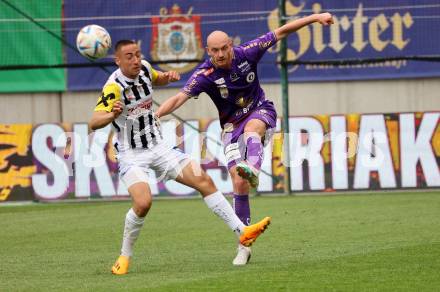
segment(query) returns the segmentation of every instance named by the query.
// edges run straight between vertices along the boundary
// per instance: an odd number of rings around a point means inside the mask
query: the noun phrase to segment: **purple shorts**
[[[266,144],[271,138],[276,126],[277,116],[274,105],[271,101],[265,100],[262,104],[254,109],[240,121],[234,124],[230,123],[225,123],[222,135],[222,141],[224,145],[224,152],[226,157],[228,170],[229,169],[241,161],[245,159],[246,145],[246,141],[244,141],[244,129],[249,120],[256,119],[263,121],[266,125],[266,132],[263,143]]]

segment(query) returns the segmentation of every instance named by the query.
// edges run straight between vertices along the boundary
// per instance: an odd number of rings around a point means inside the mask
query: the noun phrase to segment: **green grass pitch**
[[[207,208],[202,200],[156,200],[137,242],[130,272],[124,276],[112,276],[109,269],[119,254],[124,216],[131,203],[120,202],[45,204],[0,207],[0,291],[82,291],[86,290],[99,291],[119,290],[140,291],[152,290],[171,291],[361,291],[439,291],[440,283],[440,193],[403,193],[319,196],[263,197],[252,198],[252,213],[254,221],[268,215],[273,216],[272,224],[254,245],[251,262],[246,267],[234,267],[231,262],[235,254],[236,240],[232,232]]]

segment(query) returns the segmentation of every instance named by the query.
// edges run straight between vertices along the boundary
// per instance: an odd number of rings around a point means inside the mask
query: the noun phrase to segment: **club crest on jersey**
[[[201,38],[200,22],[201,16],[196,15],[192,15],[192,6],[185,15],[176,3],[169,9],[162,7],[159,12],[160,16],[152,17],[151,20],[153,27],[151,42],[151,57],[153,61],[167,61],[179,59],[199,59],[203,57],[204,53]],[[191,71],[198,64],[197,63],[175,63],[159,64],[158,66],[165,71],[174,70],[178,72],[183,73]]]
[[[220,93],[221,97],[223,98],[227,98],[229,94],[228,89],[226,85],[220,85],[218,86]]]
[[[255,73],[253,72],[249,72],[251,73],[248,73],[246,77],[246,81],[249,83],[253,82],[255,78]]]

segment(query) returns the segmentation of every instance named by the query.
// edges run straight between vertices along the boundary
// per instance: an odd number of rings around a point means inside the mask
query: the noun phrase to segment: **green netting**
[[[13,9],[2,0],[0,3],[0,64],[5,65],[51,65],[63,63],[62,43],[30,20]],[[64,69],[37,69],[33,70],[0,71],[0,92],[26,92],[49,91],[65,91],[66,85]],[[62,1],[58,0],[33,1],[27,0],[7,0],[7,2],[21,10],[32,18],[37,20],[41,18],[50,19],[40,23],[52,31],[61,36]]]

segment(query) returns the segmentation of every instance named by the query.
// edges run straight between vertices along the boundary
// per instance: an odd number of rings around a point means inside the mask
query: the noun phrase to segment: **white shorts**
[[[136,183],[141,182],[149,183],[148,169],[154,170],[158,181],[174,179],[180,174],[182,170],[190,161],[190,157],[179,149],[170,146],[163,142],[161,142],[151,149],[132,149],[118,153],[117,157],[119,165],[119,174],[127,188]]]

